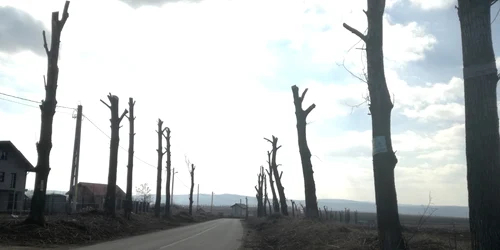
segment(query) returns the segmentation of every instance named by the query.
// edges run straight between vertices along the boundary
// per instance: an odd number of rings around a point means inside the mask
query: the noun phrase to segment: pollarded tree
[[[281,179],[283,173],[282,171],[279,175],[278,172],[278,165],[276,161],[276,157],[278,149],[282,147],[281,146],[277,146],[278,138],[274,136],[272,136],[272,141],[266,138],[263,138],[272,144],[272,151],[271,164],[278,191],[280,202],[281,213],[286,216],[288,216],[288,207],[286,197],[284,192],[284,188],[282,184]]]
[[[119,115],[119,98],[116,96],[109,93],[108,98],[110,102],[109,106],[105,101],[99,100],[110,109],[111,113],[111,120],[110,118],[111,126],[110,151],[109,165],[108,180],[106,196],[105,203],[105,210],[108,215],[114,216],[116,211],[116,184],[117,176],[118,156],[119,140],[120,142],[119,134],[120,124],[123,119],[128,112],[126,108],[120,117]]]
[[[35,168],[36,175],[32,201],[29,215],[25,222],[32,224],[45,225],[45,200],[48,177],[50,170],[50,152],[52,148],[52,131],[53,119],[57,103],[56,94],[59,70],[58,65],[60,38],[62,30],[69,16],[68,11],[70,1],[66,1],[61,20],[59,20],[59,12],[52,12],[52,24],[51,45],[49,50],[44,30],[42,34],[43,38],[45,51],[48,57],[47,76],[47,80],[45,83],[45,98],[40,105],[41,113],[41,126],[39,142],[36,143],[36,147],[38,156],[37,164]]]
[[[170,193],[171,177],[172,173],[171,168],[171,145],[170,140],[171,136],[170,135],[171,131],[170,128],[166,127],[165,130],[166,134],[164,134],[164,136],[166,140],[166,158],[167,156],[166,165],[167,176],[166,185],[166,200],[165,215],[167,218],[171,216],[171,207],[170,200],[171,198]]]
[[[308,218],[318,218],[319,216],[317,202],[316,192],[313,167],[311,161],[311,153],[307,143],[306,128],[306,119],[308,115],[316,106],[315,104],[310,105],[305,111],[302,107],[302,103],[308,90],[307,87],[299,97],[299,91],[298,87],[294,85],[292,88],[295,109],[295,113],[297,122],[298,143],[302,166],[303,173],[306,209],[305,216]]]
[[[194,177],[195,165],[193,164],[191,164],[190,174],[191,178],[191,183],[189,199],[189,215],[192,215],[192,206],[194,201],[193,200],[194,183]]]
[[[126,218],[130,219],[130,215],[132,210],[132,190],[133,172],[134,138],[135,134],[134,129],[134,119],[135,121],[134,110],[135,102],[133,98],[129,98],[129,114],[127,117],[129,120],[129,148],[128,153],[127,176],[127,180],[126,195],[125,208],[124,210]]]
[[[156,192],[155,209],[154,214],[155,212],[155,217],[159,217],[161,212],[161,186],[162,164],[162,160],[163,156],[166,152],[167,151],[163,151],[162,141],[165,130],[167,130],[162,127],[163,123],[162,119],[158,119],[158,130],[156,131],[158,135],[158,146],[157,151],[158,157],[157,155],[158,160],[157,165],[157,185]]]
[[[272,198],[273,202],[272,201],[273,212],[275,213],[279,213],[280,211],[280,207],[278,199],[276,194],[274,182],[273,177],[273,170],[271,158],[272,152],[268,151],[267,152],[268,158],[267,163],[268,161],[269,170],[266,170],[267,174],[268,174],[270,186],[272,194]]]
[[[500,76],[497,71],[492,40],[491,21],[491,7],[497,0],[458,0],[458,15],[460,20],[463,62],[465,121],[467,172],[469,203],[469,221],[470,225],[472,249],[500,249],[500,242],[500,160],[499,127],[497,100],[497,84]]]
[[[385,0],[367,0],[368,9],[365,11],[368,21],[368,30],[366,35],[344,23],[343,26],[364,41],[366,45],[367,65],[367,79],[370,101],[370,106],[369,108],[372,119],[373,162],[376,204],[377,210],[377,220],[380,249],[407,249],[406,243],[403,237],[399,217],[394,176],[394,169],[397,163],[397,159],[392,147],[391,130],[391,113],[393,106],[385,78],[383,48],[383,16],[385,8]]]

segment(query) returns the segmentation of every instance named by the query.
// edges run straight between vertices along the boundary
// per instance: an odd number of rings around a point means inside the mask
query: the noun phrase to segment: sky
[[[296,85],[302,90],[309,89],[304,102],[304,108],[315,102],[317,106],[308,117],[307,136],[311,151],[318,198],[330,198],[375,201],[371,152],[371,122],[366,103],[362,104],[367,93],[367,85],[351,74],[362,76],[366,60],[362,41],[342,27],[343,21],[363,32],[367,26],[365,15],[366,1],[270,0],[146,0],[142,1],[120,0],[73,0],[69,8],[69,17],[62,33],[59,65],[60,71],[57,93],[58,105],[73,108],[83,105],[83,117],[79,181],[107,183],[109,156],[110,110],[99,101],[107,101],[108,92],[120,98],[120,112],[128,107],[128,97],[136,99],[134,187],[146,182],[154,191],[156,186],[157,142],[157,121],[160,117],[171,130],[172,164],[176,171],[174,192],[181,195],[189,192],[190,179],[184,156],[196,165],[195,183],[200,185],[200,193],[255,195],[255,187],[260,166],[267,166],[267,151],[272,147],[263,137],[278,136],[281,147],[277,156],[287,199],[304,199],[304,191],[291,86]],[[393,146],[399,160],[395,172],[398,202],[402,204],[427,204],[430,191],[435,205],[467,205],[462,67],[460,29],[454,1],[406,0],[388,0],[384,20],[384,53],[388,86],[395,102],[392,117]],[[63,11],[64,1],[56,0],[40,3],[33,1],[0,0],[0,92],[37,101],[44,99],[43,76],[46,72],[47,60],[43,49],[42,30],[50,31],[51,11]],[[1,95],[0,100],[1,140],[11,140],[34,165],[37,158],[35,144],[39,137],[40,111],[36,104]],[[48,190],[68,190],[69,186],[75,128],[74,110],[59,107],[54,118],[53,147],[51,153],[51,167]],[[117,184],[125,190],[129,124],[125,118],[121,125]],[[500,50],[500,17],[492,25],[495,51]],[[26,188],[33,189],[35,174],[30,172]],[[499,10],[497,3],[492,9],[492,19]]]

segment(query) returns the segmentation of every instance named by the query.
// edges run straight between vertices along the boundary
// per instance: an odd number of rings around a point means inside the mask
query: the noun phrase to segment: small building
[[[231,206],[232,212],[231,210],[231,215],[234,217],[245,217],[246,215],[246,205],[244,204],[239,203],[235,203],[235,204]]]
[[[66,196],[62,194],[57,194],[53,193],[55,194],[46,194],[45,205],[45,213],[48,214],[57,214],[64,213],[67,211],[67,207]]]
[[[103,209],[107,191],[107,184],[81,182],[80,182],[77,185],[77,210],[90,207],[96,209]],[[123,202],[125,199],[125,193],[117,184],[116,189],[116,209],[118,210],[123,207]],[[67,192],[66,195],[72,195],[74,191],[75,186],[73,186],[70,191]]]
[[[22,210],[24,210],[25,191],[26,179],[28,172],[34,172],[34,167],[16,147],[11,141],[0,141],[0,212],[12,212]]]

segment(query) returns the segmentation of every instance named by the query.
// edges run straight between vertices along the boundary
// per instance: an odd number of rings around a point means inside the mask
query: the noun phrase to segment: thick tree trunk
[[[47,75],[47,80],[45,83],[45,99],[40,106],[41,112],[41,125],[39,142],[36,145],[38,157],[37,164],[35,170],[36,174],[34,191],[31,203],[31,207],[29,215],[25,222],[32,224],[45,225],[45,219],[44,215],[45,209],[45,199],[48,177],[50,170],[50,154],[52,146],[52,135],[53,119],[57,103],[56,96],[59,69],[58,64],[60,41],[61,32],[69,15],[68,10],[70,1],[66,1],[63,12],[62,19],[59,21],[59,12],[52,12],[52,28],[51,45],[49,51],[44,30],[43,33],[44,47],[48,58]]]
[[[105,211],[108,215],[115,216],[116,204],[116,190],[117,170],[118,160],[119,136],[120,123],[124,117],[128,112],[126,109],[120,117],[118,112],[119,108],[119,98],[109,93],[108,98],[110,102],[110,106],[101,100],[101,102],[109,108],[111,112],[111,120],[110,118],[111,126],[110,153],[109,164],[108,180],[106,196],[105,203]]]
[[[316,191],[314,177],[314,173],[311,161],[311,153],[307,143],[306,128],[306,119],[309,113],[315,108],[315,104],[313,104],[303,111],[302,105],[305,95],[309,89],[305,89],[301,96],[299,96],[299,91],[298,87],[294,85],[292,88],[295,109],[295,113],[297,122],[298,143],[302,166],[304,181],[305,192],[306,214],[305,214],[307,218],[319,218],[317,203]]]
[[[191,183],[189,199],[189,214],[192,215],[193,196],[194,186],[194,177],[195,165],[193,164],[191,164],[191,169],[190,173],[191,177]]]
[[[267,152],[268,156],[268,160],[269,170],[266,170],[268,175],[272,194],[273,206],[272,205],[274,213],[280,213],[280,207],[278,199],[276,193],[273,178],[273,171],[271,159],[271,152],[269,151]]]
[[[125,217],[130,220],[130,216],[132,209],[132,195],[133,173],[133,166],[134,144],[134,138],[135,134],[134,129],[134,119],[135,121],[134,112],[134,108],[135,102],[133,98],[129,98],[129,107],[130,113],[128,117],[129,121],[129,146],[128,153],[127,176],[127,185],[126,192],[125,213]]]
[[[171,131],[167,126],[166,131],[166,137],[165,135],[166,143],[166,158],[167,156],[166,165],[167,176],[166,185],[166,199],[165,216],[168,218],[172,217],[171,216],[171,206],[170,201],[171,197],[170,193],[171,179],[171,173],[172,175],[171,168],[171,152],[170,135]]]
[[[155,207],[155,212],[154,210],[155,217],[160,217],[161,209],[161,184],[162,178],[161,180],[162,170],[162,159],[164,154],[163,149],[162,143],[163,137],[163,133],[164,131],[162,127],[163,121],[160,119],[158,119],[158,128],[157,132],[158,136],[158,147],[157,151],[158,155],[157,170],[157,181]]]
[[[366,45],[368,76],[368,85],[370,96],[370,111],[372,118],[373,160],[375,191],[377,211],[377,222],[380,248],[384,250],[401,249],[407,249],[406,243],[403,237],[399,217],[394,176],[394,169],[397,163],[397,159],[392,147],[390,119],[393,106],[390,97],[386,82],[384,70],[383,43],[383,17],[385,6],[385,0],[367,0],[368,8],[366,13],[368,20],[368,34],[364,35],[344,23],[344,27],[358,36],[365,41]]]
[[[278,191],[280,202],[281,213],[286,216],[288,216],[288,207],[286,201],[286,197],[284,192],[284,188],[281,182],[281,176],[283,172],[282,171],[279,175],[278,172],[278,166],[276,162],[276,158],[277,150],[282,146],[277,146],[278,137],[272,136],[272,141],[268,139],[264,138],[268,141],[272,143],[272,156],[271,163],[276,184]]]
[[[469,201],[469,221],[470,225],[472,250],[500,249],[500,201],[499,197],[500,191],[500,164],[499,125],[497,109],[497,100],[496,91],[499,78],[495,62],[495,57],[492,42],[490,6],[490,1],[458,0],[459,7],[458,11],[461,27],[461,33],[464,74],[465,122],[466,144],[467,174]]]

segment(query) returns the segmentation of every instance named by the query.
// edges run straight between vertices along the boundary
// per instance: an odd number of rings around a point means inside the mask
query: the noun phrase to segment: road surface
[[[238,250],[242,242],[243,232],[243,228],[240,219],[219,219],[206,222],[171,229],[153,233],[130,237],[89,246],[80,248],[75,248],[75,250],[125,250],[129,249],[140,250],[219,250]]]

